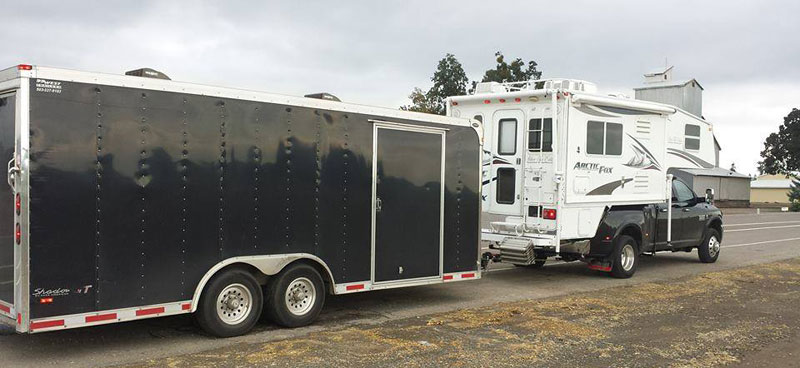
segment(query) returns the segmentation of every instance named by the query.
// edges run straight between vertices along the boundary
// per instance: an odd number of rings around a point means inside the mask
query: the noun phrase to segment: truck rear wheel
[[[263,306],[263,296],[261,287],[256,280],[249,272],[239,269],[231,269],[218,274],[211,279],[205,288],[201,296],[196,317],[198,324],[208,333],[218,337],[231,337],[245,334],[253,328],[259,319]]]
[[[325,286],[319,272],[311,265],[300,263],[290,265],[270,279],[266,288],[266,299],[267,314],[272,321],[284,327],[298,327],[310,324],[317,318],[322,309],[325,298]]]
[[[635,272],[638,266],[639,257],[638,250],[638,244],[633,238],[627,235],[621,235],[616,240],[612,257],[612,262],[611,275],[616,278],[630,278]]]
[[[701,262],[706,263],[714,263],[718,258],[721,247],[720,237],[718,231],[712,228],[707,229],[702,242],[698,247],[698,255]]]

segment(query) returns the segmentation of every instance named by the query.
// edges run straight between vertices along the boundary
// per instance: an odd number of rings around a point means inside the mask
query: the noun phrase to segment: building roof
[[[661,67],[655,68],[650,70],[643,75],[648,76],[653,76],[661,74],[664,74],[670,70],[673,69],[673,66],[663,66]]]
[[[717,167],[709,169],[694,169],[690,168],[682,169],[676,169],[682,171],[695,176],[703,176],[724,177],[739,178],[746,179],[750,180],[750,177],[733,171]]]
[[[751,188],[772,189],[790,189],[792,184],[792,179],[758,179],[751,182]]]
[[[686,85],[692,82],[696,83],[701,90],[705,90],[700,83],[695,79],[690,79],[690,80],[679,82],[661,82],[648,84],[644,86],[640,87],[633,88],[635,91],[642,90],[661,88],[666,88],[681,87]]]

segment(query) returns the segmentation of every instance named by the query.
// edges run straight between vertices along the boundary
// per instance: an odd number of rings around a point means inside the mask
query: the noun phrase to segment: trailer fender
[[[235,264],[245,264],[254,267],[264,274],[270,276],[278,273],[289,264],[298,260],[307,259],[321,265],[325,270],[332,284],[332,290],[335,290],[334,279],[330,269],[326,263],[318,257],[307,253],[293,253],[291,254],[263,255],[264,256],[245,256],[228,258],[214,265],[203,277],[198,284],[193,295],[191,306],[192,314],[196,311],[202,292],[209,280],[218,272],[227,266]]]

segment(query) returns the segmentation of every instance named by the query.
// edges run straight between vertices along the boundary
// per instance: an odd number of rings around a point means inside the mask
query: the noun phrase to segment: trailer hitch
[[[484,252],[481,257],[481,270],[486,270],[487,267],[490,262],[501,262],[501,255],[490,252]]]

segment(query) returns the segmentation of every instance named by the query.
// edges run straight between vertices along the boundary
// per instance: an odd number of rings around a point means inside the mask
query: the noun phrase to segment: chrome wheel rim
[[[719,253],[721,245],[716,236],[711,236],[708,242],[708,246],[709,256],[714,257]]]
[[[621,254],[621,266],[624,271],[630,271],[634,265],[635,259],[635,252],[632,245],[628,244],[625,244],[622,249]]]
[[[313,283],[308,278],[302,277],[292,281],[287,288],[285,294],[285,300],[286,306],[290,313],[297,316],[301,316],[307,314],[312,308],[316,300],[316,289]]]
[[[218,316],[223,323],[230,325],[235,325],[240,323],[250,315],[252,308],[252,295],[248,288],[241,284],[232,284],[223,289],[219,295],[217,301],[217,312]]]

